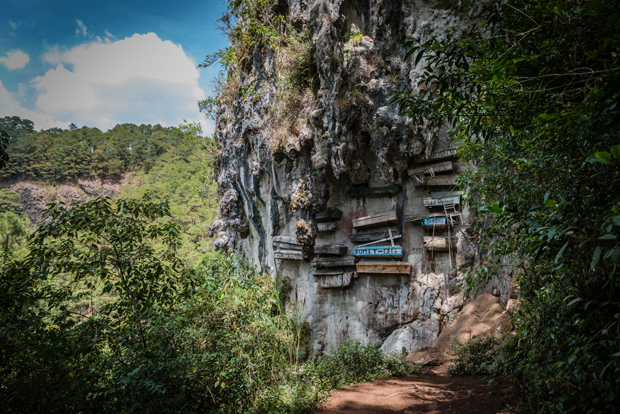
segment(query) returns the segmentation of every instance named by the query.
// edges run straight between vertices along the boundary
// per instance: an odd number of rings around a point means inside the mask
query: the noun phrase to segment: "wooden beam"
[[[442,149],[433,152],[430,157],[427,158],[424,156],[414,159],[414,162],[424,162],[455,158],[458,156],[457,147],[451,147],[449,148]]]
[[[317,269],[313,271],[314,276],[328,276],[339,275],[343,273],[343,269]]]
[[[284,242],[274,241],[273,243],[274,247],[278,250],[288,250],[301,251],[303,246],[299,243],[294,243]]]
[[[361,262],[356,265],[357,271],[358,273],[373,274],[395,274],[410,275],[412,267],[410,263],[406,262],[375,261],[364,261],[366,262]]]
[[[333,221],[337,221],[341,219],[343,214],[344,213],[340,210],[336,208],[329,208],[324,211],[319,213],[315,216],[315,221],[318,222]]]
[[[335,232],[338,228],[338,223],[332,222],[328,222],[326,223],[317,223],[318,232]]]
[[[372,216],[368,216],[359,218],[353,220],[353,225],[355,228],[366,227],[379,226],[389,224],[397,223],[397,217],[396,212],[391,212]]]
[[[352,242],[357,243],[364,243],[384,239],[389,237],[388,229],[383,230],[376,230],[368,232],[356,233],[351,235]],[[396,227],[390,229],[393,237],[401,236],[401,234]]]
[[[430,174],[431,172],[435,173],[453,171],[453,163],[450,161],[446,161],[440,163],[430,164],[423,166],[408,169],[408,175],[413,176],[417,174]]]
[[[405,222],[410,222],[422,220],[428,218],[436,217],[445,216],[445,213],[441,212],[441,213],[437,212],[435,213],[429,213],[411,214],[405,215]]]
[[[424,182],[425,183],[418,184],[416,185],[423,186],[428,186],[451,185],[456,185],[456,180],[457,176],[455,175],[448,175],[444,176],[439,176],[431,177]]]
[[[345,256],[343,257],[318,257],[313,260],[312,263],[316,268],[334,267],[345,266],[355,266],[355,256]]]
[[[314,253],[321,255],[338,255],[342,256],[347,254],[348,250],[348,247],[343,245],[324,245],[320,246],[314,246]]]
[[[287,260],[292,260],[299,261],[303,260],[303,255],[301,251],[285,250],[277,250],[275,251],[274,252],[274,258],[276,259]]]
[[[350,188],[347,192],[348,196],[356,198],[365,197],[373,197],[392,196],[396,195],[399,191],[399,186],[388,186],[386,187],[357,188]]]

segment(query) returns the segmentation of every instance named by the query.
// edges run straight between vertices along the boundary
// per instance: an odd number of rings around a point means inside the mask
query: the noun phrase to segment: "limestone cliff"
[[[433,345],[443,327],[463,305],[463,297],[455,291],[463,269],[470,265],[477,253],[466,229],[473,219],[463,210],[460,222],[448,228],[456,243],[445,251],[425,249],[424,238],[430,234],[411,218],[445,211],[440,207],[426,207],[422,199],[454,190],[452,179],[463,166],[453,159],[445,181],[430,177],[442,186],[423,185],[408,169],[431,165],[431,155],[454,146],[444,129],[415,125],[390,102],[390,91],[397,89],[418,93],[425,87],[417,82],[419,72],[412,59],[404,60],[403,43],[407,35],[427,37],[443,36],[449,26],[464,31],[469,23],[461,21],[434,1],[408,0],[392,1],[374,0],[282,0],[275,6],[292,32],[307,33],[308,44],[296,52],[306,51],[310,85],[291,98],[281,84],[282,74],[291,58],[281,51],[296,43],[292,40],[279,51],[258,44],[239,65],[241,69],[222,87],[215,134],[219,156],[216,168],[220,202],[220,217],[210,227],[210,234],[216,236],[215,248],[244,252],[259,266],[279,273],[290,281],[290,298],[310,327],[312,352],[321,352],[347,339],[380,345],[384,350],[413,351]],[[357,271],[364,258],[351,256],[358,235],[369,232],[356,226],[360,218],[394,212],[396,218],[391,225],[404,254],[399,260],[412,266],[408,274],[376,274]],[[347,246],[345,258],[318,253],[327,251],[326,246]],[[506,299],[509,286],[504,283],[492,288]],[[430,236],[446,239],[448,232],[439,229]],[[326,211],[342,211],[331,222]],[[339,265],[319,265],[326,258]],[[325,282],[333,274],[341,279]],[[374,230],[388,230],[385,225]],[[422,182],[428,178],[423,171]]]

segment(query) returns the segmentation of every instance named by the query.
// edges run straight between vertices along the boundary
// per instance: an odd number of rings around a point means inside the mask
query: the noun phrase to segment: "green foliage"
[[[6,149],[8,146],[10,142],[10,137],[7,132],[3,129],[0,129],[0,169],[4,168],[9,158]]]
[[[448,366],[447,370],[449,374],[457,376],[478,375],[488,375],[495,376],[512,374],[515,366],[518,361],[517,350],[517,345],[518,337],[512,334],[507,334],[500,338],[481,336],[473,336],[469,341],[462,341],[454,337],[450,345],[450,349],[456,355],[453,360],[454,364]]]
[[[28,230],[30,223],[27,217],[21,217],[11,212],[0,213],[0,268],[8,262],[14,259],[22,259],[26,253],[26,240],[29,234]]]
[[[320,355],[305,366],[305,375],[325,385],[329,389],[341,388],[350,384],[397,376],[416,374],[421,374],[421,365],[412,365],[404,361],[404,355],[385,354],[376,347],[371,345],[363,345],[351,342],[343,344],[331,354]]]
[[[14,191],[7,188],[0,188],[0,212],[18,212],[21,210],[20,197],[18,193]]]
[[[15,117],[0,119],[0,127],[8,129],[11,141],[6,148],[8,159],[5,166],[0,172],[0,180],[7,182],[25,179],[34,179],[54,183],[68,181],[74,181],[78,178],[113,177],[128,171],[142,169],[148,171],[158,157],[170,149],[181,144],[184,138],[183,134],[177,127],[166,128],[159,126],[125,124],[119,125],[104,133],[98,129],[85,127],[79,129],[75,127],[65,130],[56,128],[36,133],[32,128],[32,122]]]
[[[479,286],[510,261],[506,269],[518,280],[523,304],[515,322],[520,336],[520,362],[515,371],[527,393],[528,410],[539,412],[575,411],[592,412],[617,412],[620,392],[620,311],[616,299],[620,293],[618,274],[620,222],[620,164],[618,160],[620,81],[618,54],[620,50],[620,2],[597,0],[584,2],[513,0],[469,3],[454,12],[469,10],[477,24],[460,39],[450,33],[443,39],[410,39],[406,44],[415,63],[424,65],[420,81],[428,87],[420,97],[401,92],[393,96],[400,106],[417,124],[426,119],[436,126],[446,121],[453,127],[452,134],[459,139],[461,157],[475,165],[460,181],[468,190],[468,203],[493,219],[492,225],[482,219],[478,227],[482,242],[489,252],[481,269],[470,277],[469,286]]]

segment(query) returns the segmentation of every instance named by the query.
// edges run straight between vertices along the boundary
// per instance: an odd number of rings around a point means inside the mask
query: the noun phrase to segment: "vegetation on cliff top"
[[[620,291],[618,263],[620,259],[620,109],[620,2],[605,0],[579,1],[496,0],[487,2],[459,2],[460,7],[454,6],[455,13],[469,11],[478,23],[463,37],[448,36],[440,39],[411,39],[405,44],[416,63],[425,62],[421,79],[429,88],[425,96],[413,96],[403,91],[394,98],[415,122],[452,123],[452,133],[459,138],[461,156],[477,167],[465,174],[460,182],[469,189],[469,202],[484,215],[478,227],[484,246],[490,248],[483,266],[469,278],[471,287],[487,280],[499,270],[510,272],[518,282],[523,305],[516,319],[519,338],[518,357],[511,368],[524,388],[527,408],[533,412],[617,412],[620,391],[620,307],[617,300]],[[491,226],[486,220],[489,214],[493,219]]]

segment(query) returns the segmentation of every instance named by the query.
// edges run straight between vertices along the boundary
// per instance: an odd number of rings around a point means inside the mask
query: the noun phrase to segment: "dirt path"
[[[359,384],[334,391],[329,401],[321,406],[315,414],[382,414],[405,413],[446,414],[491,414],[513,412],[510,408],[516,406],[517,400],[513,395],[511,382],[505,378],[498,378],[492,386],[488,385],[488,380],[481,376],[467,377],[451,377],[443,370],[438,369],[418,375]]]

